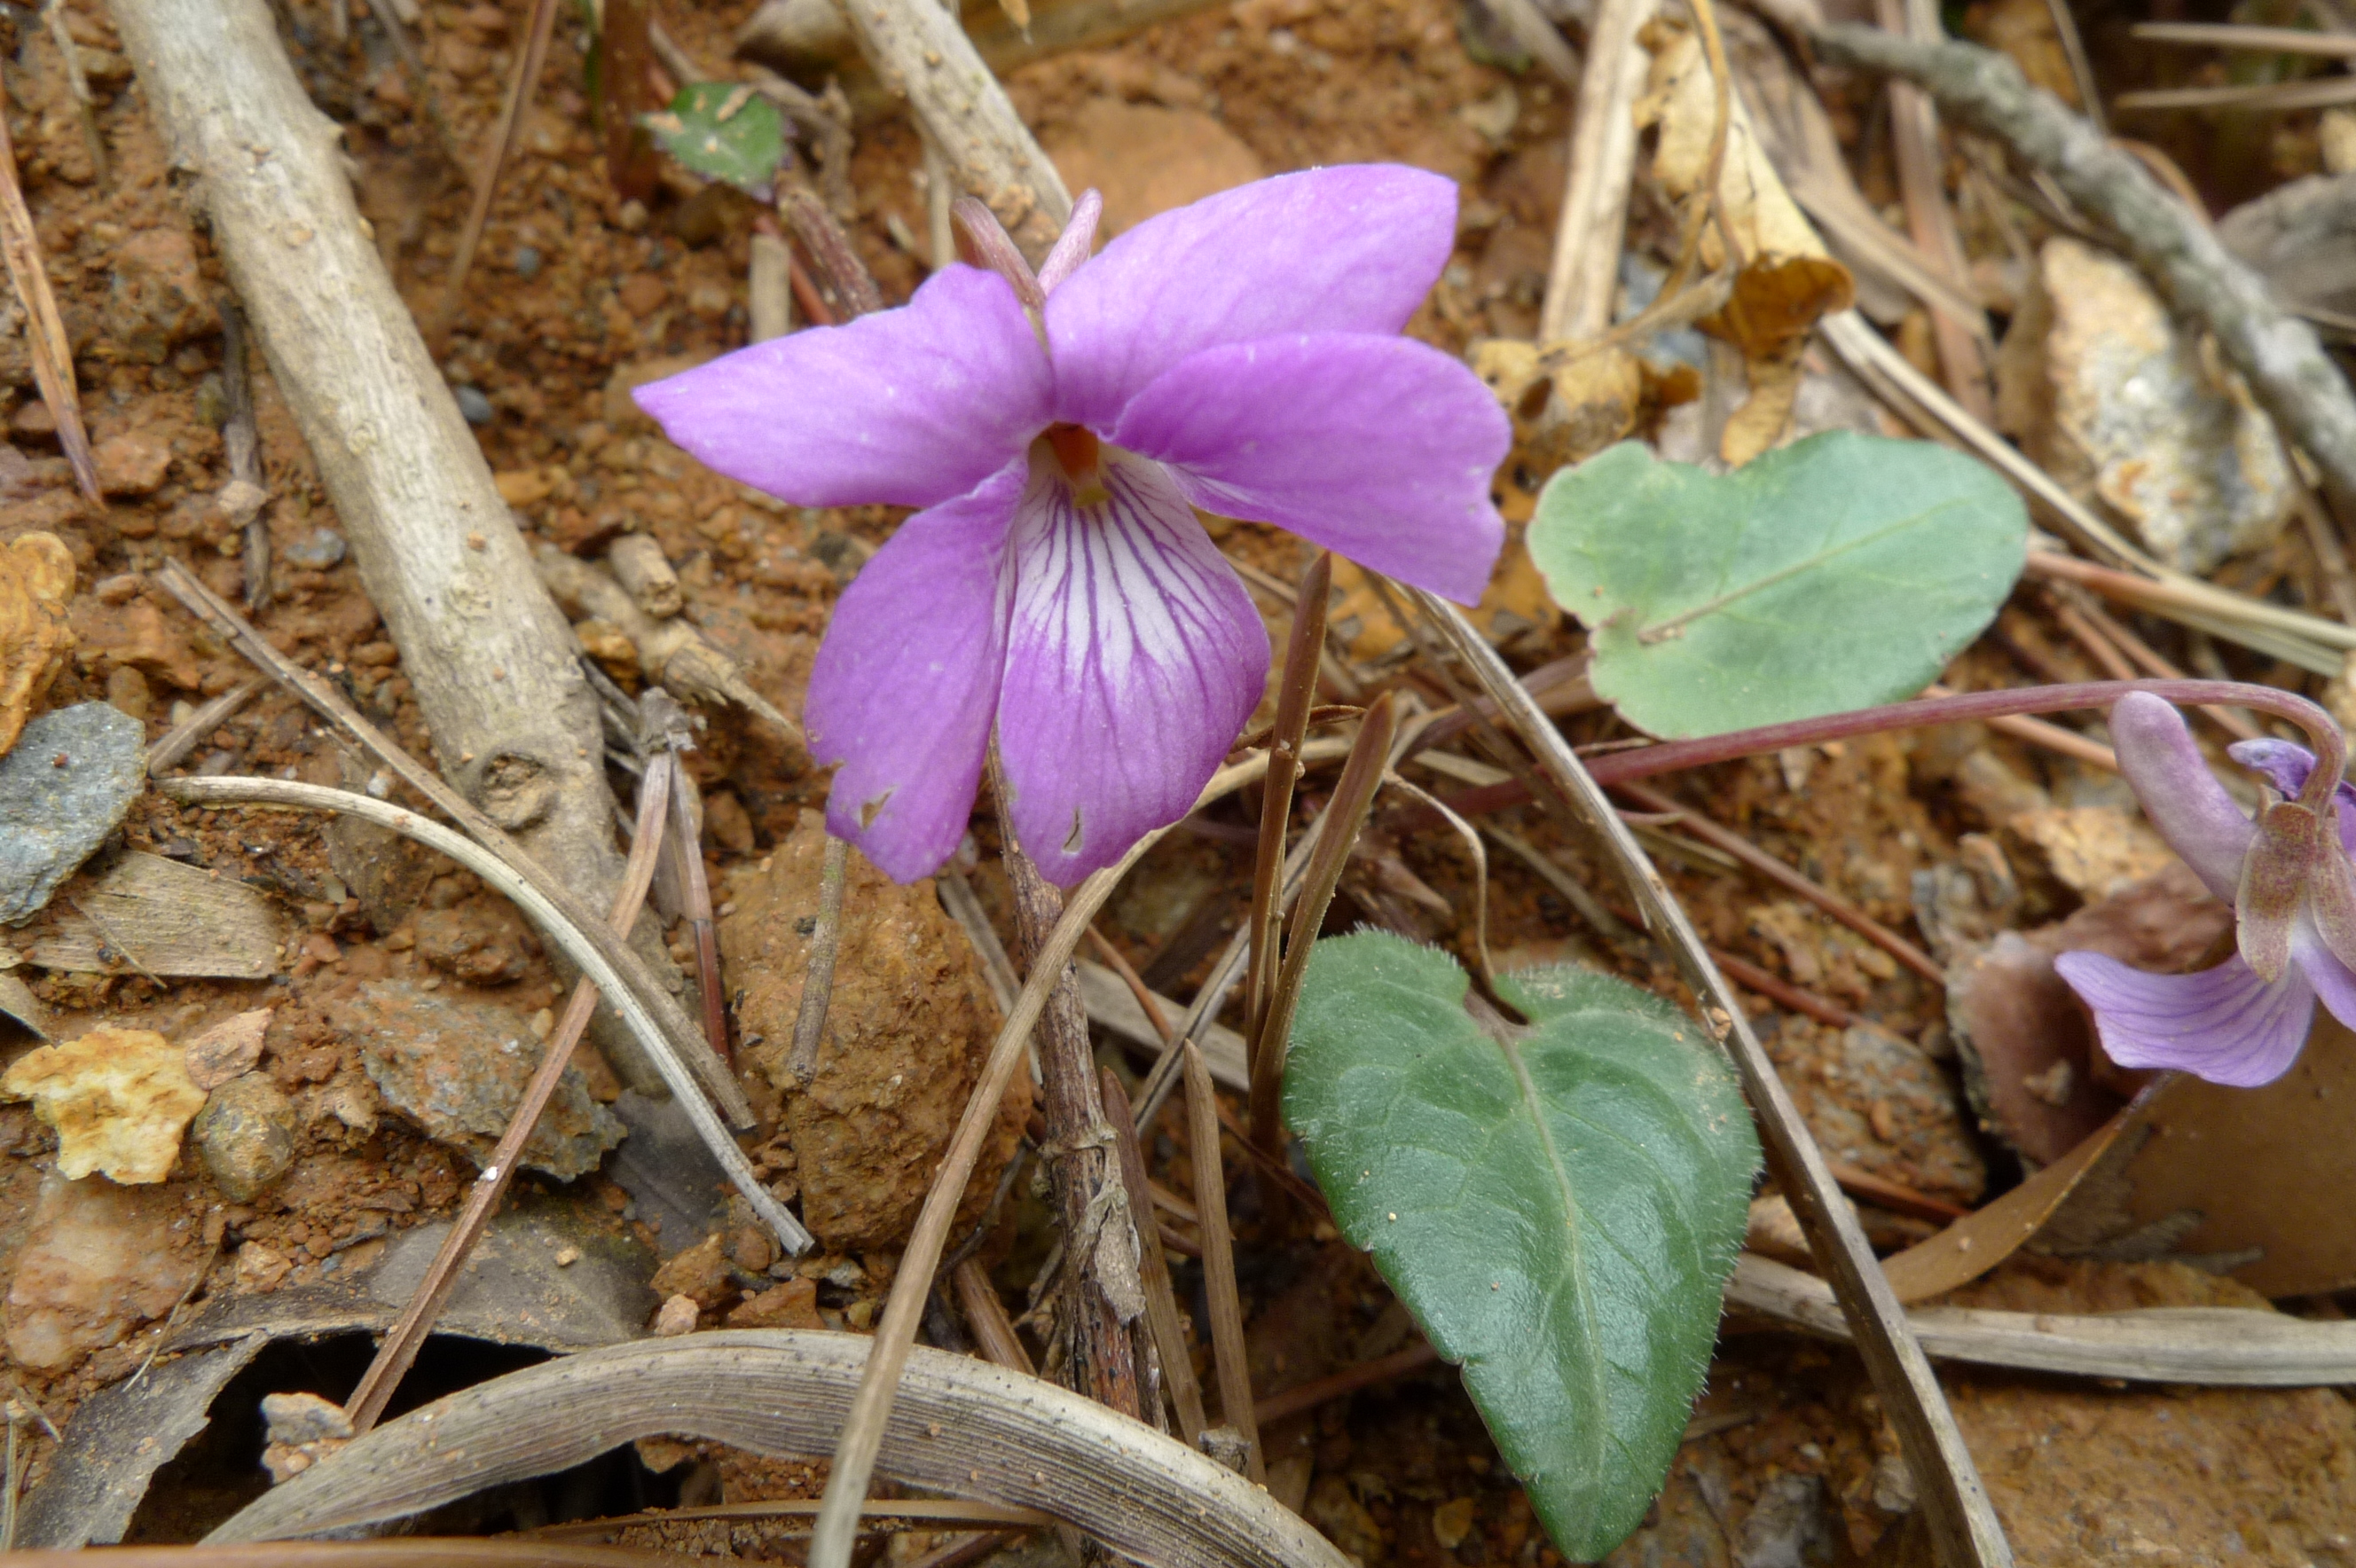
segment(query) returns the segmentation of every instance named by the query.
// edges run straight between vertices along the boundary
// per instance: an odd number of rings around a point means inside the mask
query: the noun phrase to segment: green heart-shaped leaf
[[[1726,1282],[1740,1245],[1760,1146],[1731,1071],[1697,1026],[1651,994],[1603,975],[1565,966],[1500,976],[1499,990],[1533,1020],[1529,1028],[1486,1032],[1466,1009],[1467,977],[1448,955],[1381,933],[1320,941],[1308,965],[1284,1075],[1285,1109],[1345,1236],[1365,1249],[1440,1355],[1462,1366],[1465,1385],[1560,1551],[1578,1562],[1601,1558],[1637,1525],[1665,1475],[1707,1370]]]
[[[668,152],[693,172],[758,194],[772,182],[784,148],[784,124],[779,110],[748,85],[724,82],[700,82],[682,87],[665,112],[641,116],[641,121]]]
[[[1916,696],[1993,619],[2024,565],[2028,518],[2019,497],[1986,465],[1932,443],[1831,431],[1765,454],[1725,477],[1656,459],[1641,443],[1622,443],[1548,482],[1528,530],[1528,548],[1556,601],[1590,628],[1592,685],[1631,722],[1659,738],[1689,738],[1840,711]]]

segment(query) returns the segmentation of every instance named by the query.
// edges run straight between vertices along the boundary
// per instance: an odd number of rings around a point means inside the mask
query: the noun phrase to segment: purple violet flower
[[[930,874],[960,842],[995,726],[1020,843],[1050,880],[1068,887],[1189,810],[1261,697],[1270,651],[1259,614],[1194,510],[1271,523],[1398,579],[1468,604],[1479,599],[1504,539],[1488,485],[1510,446],[1510,423],[1479,379],[1450,355],[1398,336],[1452,253],[1457,196],[1452,181],[1402,166],[1357,165],[1264,179],[1150,219],[1087,259],[1100,202],[1088,192],[1035,281],[1006,245],[987,270],[954,264],[934,274],[905,307],[769,340],[637,391],[637,400],[680,446],[717,471],[798,505],[919,507],[844,592],[817,657],[804,712],[815,757],[837,764],[828,825],[901,881]]]
[[[2287,1072],[2308,1037],[2317,998],[2341,1022],[2356,1028],[2356,975],[2347,959],[2356,954],[2356,790],[2340,781],[2327,795],[2312,777],[2316,759],[2304,748],[2278,740],[2244,741],[2228,749],[2232,758],[2263,775],[2281,795],[2251,819],[2211,774],[2178,709],[2156,696],[2134,692],[2111,709],[2111,731],[2123,772],[2153,825],[2212,892],[2236,905],[2238,952],[2213,968],[2189,975],[2152,976],[2091,951],[2061,954],[2055,967],[2093,1011],[2104,1051],[2123,1067],[2181,1069],[2215,1083],[2254,1088]],[[2312,782],[2319,800],[2306,798]]]

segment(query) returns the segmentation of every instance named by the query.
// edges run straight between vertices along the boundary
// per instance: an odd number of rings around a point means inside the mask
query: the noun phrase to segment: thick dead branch
[[[176,166],[195,172],[214,239],[350,542],[367,592],[397,643],[446,777],[593,909],[605,906],[621,877],[594,699],[574,662],[567,625],[541,585],[478,448],[362,225],[337,149],[338,128],[310,103],[285,58],[266,0],[183,5],[161,0],[124,0],[113,13]],[[628,1047],[616,1047],[616,1065],[645,1089],[656,1082]]]
[[[2115,231],[2126,252],[2175,309],[2212,331],[2225,355],[2248,380],[2254,396],[2323,469],[2335,487],[2356,496],[2356,399],[2309,325],[2283,310],[2261,276],[2232,254],[2211,230],[2135,158],[2048,94],[2032,88],[2008,57],[1961,42],[1917,43],[1873,28],[1847,25],[1821,27],[1812,37],[1826,59],[1917,82],[1952,116],[2004,142],[2019,157],[2049,173],[2074,203]]]

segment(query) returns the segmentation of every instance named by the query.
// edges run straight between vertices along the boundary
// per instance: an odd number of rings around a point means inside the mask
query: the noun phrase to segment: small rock
[[[347,539],[337,529],[318,526],[281,549],[282,559],[289,565],[307,570],[326,571],[340,563],[346,557],[348,550]]]
[[[97,1171],[127,1185],[164,1181],[177,1160],[183,1131],[205,1104],[205,1094],[187,1076],[183,1051],[153,1031],[102,1025],[63,1045],[39,1048],[20,1058],[0,1079],[0,1097],[31,1100],[40,1119],[57,1130],[59,1143],[57,1169],[70,1180]]]
[[[693,1331],[698,1324],[699,1310],[694,1300],[683,1294],[667,1298],[659,1310],[652,1329],[656,1337],[678,1337]]]
[[[235,1275],[237,1291],[245,1294],[265,1294],[276,1288],[291,1273],[292,1264],[286,1257],[258,1243],[249,1242],[238,1248]]]
[[[670,1258],[659,1268],[649,1282],[651,1289],[667,1297],[688,1296],[701,1309],[716,1308],[733,1288],[732,1275],[720,1235],[714,1234]]]
[[[182,225],[169,224],[136,232],[106,249],[113,271],[102,316],[102,334],[112,354],[150,366],[163,363],[171,350],[188,338],[219,330],[219,319],[203,280],[189,231]]]
[[[160,1189],[128,1189],[102,1179],[70,1180],[54,1172],[45,1177],[7,1295],[6,1349],[17,1363],[43,1373],[63,1370],[91,1350],[120,1343],[136,1323],[165,1316],[187,1287],[198,1267],[192,1250],[175,1244],[191,1237],[179,1192]]]
[[[0,923],[19,923],[46,905],[55,891],[120,824],[145,786],[145,730],[142,724],[107,703],[86,703],[44,714],[27,724],[15,748],[0,760]]]
[[[101,491],[107,496],[143,496],[161,487],[173,460],[169,443],[152,431],[139,430],[109,438],[96,444],[93,453]]]
[[[187,691],[199,689],[202,672],[180,623],[167,619],[155,604],[141,597],[112,602],[91,596],[74,604],[71,618],[81,664],[97,671],[127,665]]]
[[[1733,1555],[1738,1568],[1808,1568],[1835,1561],[1834,1522],[1828,1512],[1824,1478],[1815,1475],[1783,1474],[1765,1482],[1744,1528],[1741,1543]]]
[[[542,266],[542,256],[536,248],[530,246],[519,246],[511,256],[511,267],[519,278],[528,281],[537,276]]]
[[[321,1396],[310,1392],[268,1393],[261,1400],[261,1413],[266,1424],[267,1441],[299,1446],[324,1440],[348,1439],[354,1435],[352,1424],[341,1407]]]
[[[267,1075],[249,1073],[215,1089],[193,1124],[190,1136],[209,1176],[226,1196],[235,1202],[249,1202],[284,1175],[294,1160],[296,1120],[292,1102]]]
[[[2083,497],[2104,504],[2133,528],[2153,552],[2179,570],[2204,574],[2231,554],[2257,549],[2275,538],[2290,507],[2294,483],[2274,428],[2240,378],[2206,357],[2195,335],[2179,330],[2162,302],[2126,262],[2072,240],[2056,238],[2040,251],[2031,297],[2015,318],[1998,359],[1998,420],[2041,464]]]
[[[109,703],[133,719],[144,721],[153,711],[153,694],[146,677],[134,667],[118,666],[108,673],[106,680],[106,699]]]
[[[816,1282],[798,1278],[790,1280],[746,1298],[727,1314],[726,1320],[731,1328],[774,1328],[819,1329],[826,1327],[816,1307]]]
[[[560,1249],[554,1255],[552,1260],[558,1267],[570,1267],[580,1260],[582,1253],[578,1247],[568,1245]]]
[[[2172,849],[2141,817],[2106,805],[2056,806],[2014,816],[2006,826],[2040,854],[2053,878],[2090,901],[2106,898],[2158,874],[2176,859]]]
[[[414,918],[415,950],[419,957],[433,967],[475,986],[495,986],[518,980],[529,973],[538,944],[522,922],[506,903],[477,901],[457,908],[421,912]]]
[[[619,301],[625,310],[633,316],[643,319],[660,308],[669,297],[669,290],[663,279],[642,272],[625,281],[618,292]]]
[[[1477,1503],[1475,1498],[1465,1497],[1440,1505],[1433,1509],[1431,1520],[1432,1533],[1436,1541],[1445,1551],[1453,1552],[1472,1531]]]
[[[188,1075],[198,1089],[211,1091],[251,1071],[257,1064],[273,1009],[261,1008],[237,1014],[201,1034],[184,1048]]]
[[[489,1157],[543,1051],[518,1015],[499,1007],[438,997],[408,981],[365,983],[346,1010],[340,1027],[359,1046],[363,1065],[388,1105],[421,1126],[429,1136],[460,1149],[479,1163]],[[619,1120],[592,1099],[579,1069],[568,1068],[525,1148],[521,1163],[568,1180],[592,1170],[625,1135]]]
[[[452,389],[462,416],[469,425],[479,427],[488,425],[495,419],[495,411],[487,397],[479,389],[467,385],[462,385]]]

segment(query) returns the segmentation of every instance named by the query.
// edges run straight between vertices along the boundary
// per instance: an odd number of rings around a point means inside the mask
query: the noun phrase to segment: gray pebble
[[[290,1167],[294,1154],[295,1112],[290,1099],[265,1075],[249,1072],[215,1089],[190,1127],[193,1142],[213,1180],[231,1201],[247,1202],[276,1182]]]
[[[310,570],[324,571],[339,564],[346,557],[348,547],[345,537],[333,528],[318,527],[284,549],[283,558],[288,564]]]
[[[456,400],[463,416],[470,425],[482,426],[490,423],[495,416],[495,411],[487,397],[477,388],[462,385],[454,389]]]
[[[117,827],[145,786],[145,727],[107,702],[90,702],[42,714],[27,724],[13,749],[0,760],[0,923],[17,923],[35,913]]]
[[[522,279],[529,280],[536,276],[542,265],[542,259],[540,251],[532,246],[519,246],[512,256],[512,269]]]

